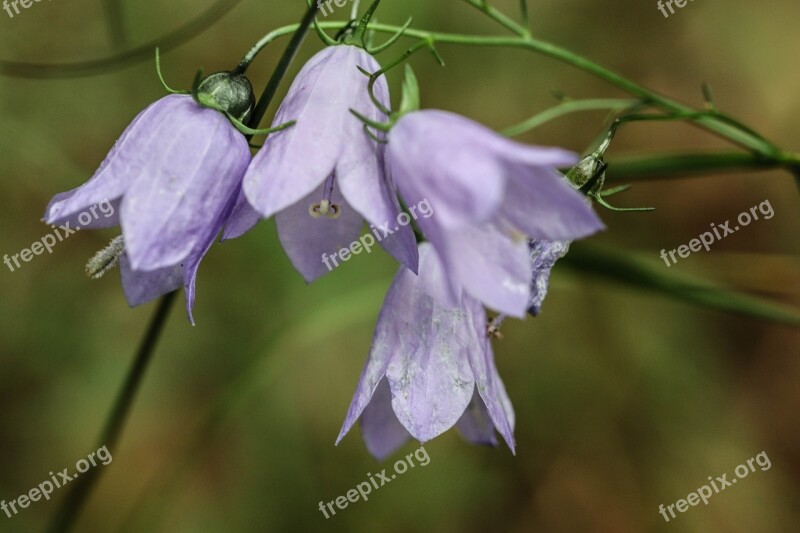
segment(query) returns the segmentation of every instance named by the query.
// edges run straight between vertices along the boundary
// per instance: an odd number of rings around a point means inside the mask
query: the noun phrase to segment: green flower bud
[[[197,100],[201,105],[224,112],[244,123],[248,120],[255,106],[255,96],[250,80],[244,75],[225,71],[212,74],[201,81],[197,89]]]

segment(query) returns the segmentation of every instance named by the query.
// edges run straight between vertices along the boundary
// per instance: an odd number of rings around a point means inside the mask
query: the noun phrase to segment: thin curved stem
[[[0,61],[0,75],[24,78],[64,78],[88,76],[101,74],[152,58],[153,48],[160,47],[162,52],[166,52],[175,48],[190,40],[212,26],[237,5],[242,0],[221,0],[211,6],[197,17],[174,31],[130,50],[104,58],[94,60],[68,63],[36,63],[9,61]]]
[[[668,112],[687,115],[686,120],[731,142],[753,152],[772,159],[780,159],[785,155],[780,149],[760,136],[741,127],[728,117],[707,112],[699,115],[693,108],[647,88],[620,75],[613,71],[557,45],[529,36],[482,36],[436,32],[408,28],[403,32],[406,37],[427,40],[431,45],[440,44],[452,44],[473,46],[517,48],[532,51],[570,65],[601,79],[650,105]],[[246,57],[252,59],[267,44],[282,34],[290,33],[297,26],[288,26],[272,32],[255,46]],[[400,26],[378,23],[370,23],[368,28],[374,31],[393,34],[401,30]],[[335,28],[343,26],[342,22],[320,22],[320,28]]]
[[[146,370],[153,356],[156,344],[164,326],[177,292],[171,292],[162,297],[138,350],[132,366],[127,375],[123,386],[107,419],[98,442],[98,447],[105,446],[109,449],[114,450],[121,434]],[[63,501],[48,531],[52,533],[61,533],[69,531],[86,503],[103,469],[98,468],[92,468],[71,484],[67,496]]]
[[[601,110],[608,110],[612,111],[621,110],[635,105],[641,102],[637,100],[629,99],[584,99],[580,100],[570,100],[557,105],[538,114],[516,125],[503,130],[502,134],[511,137],[525,133],[559,117],[573,113],[578,112]]]

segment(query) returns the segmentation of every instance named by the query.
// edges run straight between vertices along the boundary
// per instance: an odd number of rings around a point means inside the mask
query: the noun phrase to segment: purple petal
[[[63,218],[59,218],[57,222],[51,224],[68,225],[72,229],[100,229],[112,227],[119,225],[119,213],[120,199],[116,199],[112,201],[103,200],[97,204],[87,207],[85,211],[74,213]],[[55,195],[51,200],[46,211],[47,214],[56,208],[53,207],[64,203],[79,192],[79,188],[73,190]]]
[[[495,365],[492,347],[486,333],[486,313],[478,301],[465,297],[465,306],[472,319],[474,329],[480,341],[481,349],[469,351],[471,369],[475,377],[476,389],[485,403],[492,422],[502,436],[513,453],[515,453],[514,431],[515,419],[514,411],[503,384]]]
[[[138,147],[149,155],[149,160],[126,193],[122,203],[121,217],[127,252],[133,268],[137,270],[154,270],[182,262],[205,237],[209,224],[229,198],[231,191],[237,189],[250,159],[249,148],[245,139],[229,122],[224,115],[216,111],[198,106],[190,96],[175,99],[169,110],[171,118],[169,124],[151,131],[151,138]]]
[[[530,296],[530,262],[527,241],[502,231],[494,224],[485,224],[480,227],[471,227],[449,232],[444,235],[429,231],[427,233],[441,255],[450,275],[450,283],[463,288],[464,292],[477,299],[498,312],[517,317],[524,317]]]
[[[240,191],[238,199],[224,230],[222,241],[237,238],[249,231],[262,219],[261,214],[256,211],[248,202],[243,191]]]
[[[263,147],[254,158],[245,178],[244,191],[252,206],[266,218],[296,203],[309,194],[335,170],[339,158],[349,150],[360,150],[373,160],[376,155],[368,147],[374,148],[374,143],[363,131],[361,122],[349,112],[351,108],[372,115],[374,108],[367,91],[367,77],[358,70],[358,65],[374,71],[380,68],[376,61],[360,48],[348,45],[330,46],[317,54],[300,70],[273,121],[274,126],[296,119],[293,126],[269,136]],[[346,148],[352,144],[364,145],[363,149]],[[382,175],[376,174],[372,178],[377,181]]]
[[[412,311],[409,299],[405,296],[409,282],[405,275],[406,267],[401,267],[394,279],[388,291],[378,318],[369,356],[361,375],[352,401],[336,442],[338,444],[358,419],[370,401],[379,383],[384,377],[390,361],[397,351],[403,349],[406,343],[411,343],[412,348],[416,343],[416,338],[408,338],[395,323],[397,317],[408,314]]]
[[[469,405],[464,413],[457,423],[456,428],[463,437],[469,442],[475,444],[491,446],[497,446],[497,440],[495,434],[495,429],[485,404],[476,390]]]
[[[341,440],[360,416],[370,401],[378,384],[387,374],[390,364],[394,365],[389,381],[395,400],[399,390],[410,384],[399,383],[396,376],[403,373],[404,365],[416,371],[413,395],[409,404],[407,397],[399,407],[393,399],[393,408],[403,426],[418,440],[426,440],[445,430],[457,421],[467,404],[472,391],[468,366],[452,362],[459,358],[464,360],[463,345],[470,345],[464,335],[472,335],[471,326],[463,317],[464,313],[455,309],[444,310],[436,303],[446,293],[445,274],[431,245],[424,242],[420,247],[420,277],[416,276],[405,267],[401,267],[396,275],[384,301],[378,320],[369,357],[361,375],[356,391],[337,441]],[[433,374],[443,369],[444,375],[432,379],[432,386],[441,385],[446,390],[431,391],[430,405],[425,404],[426,391],[420,396],[420,386],[426,372]],[[431,353],[440,355],[437,362],[431,362]],[[455,323],[457,328],[447,329],[447,321]],[[420,368],[424,364],[430,363],[430,370]],[[449,387],[456,384],[459,390],[453,391]],[[441,410],[443,418],[437,415]]]
[[[125,252],[120,258],[120,268],[123,291],[130,306],[134,307],[148,302],[162,295],[178,289],[183,284],[184,270],[181,265],[170,266],[153,271],[138,271],[132,270],[128,257]]]
[[[398,121],[390,132],[386,158],[400,192],[408,206],[427,199],[434,208],[437,224],[447,228],[455,228],[491,220],[502,201],[505,188],[505,169],[502,159],[496,156],[490,146],[497,134],[479,124],[458,115],[442,111],[426,110],[407,114]]]
[[[383,171],[383,149],[379,146],[371,146],[364,143],[350,143],[336,168],[337,183],[348,202],[354,208],[376,229],[380,245],[397,260],[416,273],[418,269],[418,254],[416,240],[412,230],[409,226],[401,226],[397,220],[401,209],[396,193]],[[385,236],[381,226],[393,232]],[[378,150],[378,157],[375,156],[374,150]]]
[[[330,200],[341,208],[341,215],[334,220],[323,216],[314,219],[309,213],[309,207],[323,199],[324,184],[295,204],[283,210],[276,215],[276,224],[282,246],[295,267],[308,283],[336,268],[336,264],[341,264],[338,257],[332,257],[342,249],[347,248],[358,239],[363,220],[357,212],[347,204],[339,191],[334,187]]]
[[[379,383],[370,402],[362,413],[360,420],[362,435],[368,450],[377,460],[381,461],[392,454],[412,437],[398,420],[392,409],[390,388],[387,381],[383,379]]]
[[[529,242],[532,273],[531,288],[531,296],[528,305],[528,312],[535,316],[539,314],[543,301],[547,294],[550,275],[551,270],[557,261],[564,256],[568,252],[571,241],[558,241],[532,240]]]
[[[191,324],[195,325],[193,313],[193,308],[196,296],[196,280],[200,263],[216,240],[217,235],[221,232],[224,225],[229,218],[236,204],[237,199],[241,197],[241,187],[237,186],[229,192],[228,198],[214,218],[208,225],[205,236],[197,247],[190,254],[185,266],[184,277],[184,284],[186,304],[188,317]]]
[[[123,132],[91,179],[81,186],[66,193],[62,193],[53,198],[45,211],[44,220],[49,224],[63,223],[73,216],[105,201],[114,201],[121,197],[146,164],[150,155],[141,151],[141,146],[149,141],[149,137],[154,130],[161,127],[170,117],[166,111],[175,103],[177,96],[168,96],[155,102],[137,115],[128,127]]]
[[[500,216],[509,221],[511,225],[531,238],[554,240],[573,240],[585,237],[603,229],[604,225],[591,207],[590,202],[552,169],[543,167],[533,167],[516,164],[510,167],[509,180],[505,199]]]
[[[468,316],[462,309],[442,307],[440,298],[446,291],[445,287],[426,283],[420,280],[440,280],[443,276],[443,268],[431,245],[422,244],[420,248],[420,273],[419,278],[403,267],[398,275],[406,302],[403,308],[396,307],[387,328],[394,334],[390,337],[397,340],[393,346],[394,354],[385,373],[392,391],[392,406],[398,419],[414,438],[422,442],[432,439],[455,425],[469,403],[474,389],[474,382],[468,361],[468,353],[479,348]]]

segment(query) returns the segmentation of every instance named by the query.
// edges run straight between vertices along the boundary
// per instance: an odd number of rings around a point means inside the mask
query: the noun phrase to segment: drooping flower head
[[[336,45],[322,50],[306,63],[293,82],[274,119],[275,124],[297,121],[292,127],[271,135],[253,160],[244,179],[243,192],[224,234],[224,238],[235,238],[249,230],[260,219],[275,215],[279,238],[294,266],[309,283],[329,271],[320,258],[334,253],[357,239],[365,220],[376,227],[396,219],[400,209],[393,186],[384,174],[383,146],[368,134],[351,109],[378,121],[383,115],[373,104],[367,89],[369,78],[361,71],[374,72],[381,69],[375,59],[362,49],[351,45]],[[412,231],[407,226],[380,241],[386,250],[413,271],[417,266],[416,247]],[[380,77],[374,87],[376,98],[388,107],[389,95],[385,79]]]
[[[602,223],[582,196],[554,169],[573,165],[577,159],[575,154],[562,149],[527,146],[510,140],[471,120],[446,111],[424,110],[407,113],[396,121],[388,136],[387,163],[391,176],[408,206],[427,198],[436,211],[436,216],[418,222],[427,239],[435,246],[447,273],[449,302],[455,306],[462,291],[497,311],[516,317],[523,317],[531,299],[531,263],[528,239],[571,240],[585,237],[603,228]]]
[[[96,204],[107,201],[115,207],[115,216],[88,227],[121,225],[125,252],[119,257],[124,291],[131,306],[139,305],[183,285],[186,289],[187,310],[191,321],[195,290],[195,281],[199,264],[229,215],[240,189],[243,176],[251,158],[248,142],[222,112],[199,105],[190,95],[171,94],[153,103],[138,115],[123,133],[91,179],[82,186],[54,197],[45,211],[44,219],[49,224],[75,223],[79,214]],[[240,97],[231,97],[231,91],[221,90],[219,76],[214,74],[211,85],[201,85],[200,96],[229,111],[239,120],[244,120],[251,110],[252,90],[245,76],[233,76],[223,73]]]
[[[412,437],[423,443],[455,426],[469,442],[496,445],[495,428],[514,451],[514,412],[494,362],[493,352],[486,332],[486,317],[482,304],[468,295],[464,295],[459,306],[449,306],[447,273],[434,248],[428,242],[419,245],[419,276],[404,267],[400,268],[388,292],[379,316],[368,361],[362,372],[353,400],[338,438],[337,444],[359,419],[367,449],[379,459],[386,457]]]

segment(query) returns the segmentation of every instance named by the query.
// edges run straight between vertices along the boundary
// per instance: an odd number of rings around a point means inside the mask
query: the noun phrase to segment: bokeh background
[[[317,502],[334,500],[383,467],[368,455],[356,429],[337,448],[333,445],[367,354],[378,310],[397,265],[381,252],[359,257],[308,287],[281,252],[272,222],[264,222],[243,238],[214,247],[199,272],[196,328],[189,325],[181,305],[174,308],[122,440],[78,524],[77,531],[177,532],[260,531],[450,531],[637,532],[642,531],[795,532],[800,515],[800,340],[797,329],[709,310],[561,267],[557,270],[541,317],[504,324],[504,339],[495,343],[498,365],[517,412],[517,452],[469,446],[452,431],[425,445],[431,460],[326,521]],[[89,453],[156,305],[128,309],[115,272],[95,282],[83,275],[85,260],[115,234],[108,231],[78,233],[14,273],[0,267],[0,499],[11,500]],[[797,73],[799,3],[792,0],[735,3],[713,0],[691,3],[666,20],[652,1],[531,0],[533,33],[594,59],[658,91],[701,107],[701,81],[711,82],[719,105],[788,150],[800,151],[800,77]],[[51,195],[85,182],[133,116],[163,94],[151,58],[93,76],[64,79],[0,78],[0,253],[16,254],[50,231],[39,219]],[[614,201],[626,205],[655,205],[651,214],[602,214],[609,230],[592,241],[664,266],[657,255],[767,199],[776,216],[753,224],[716,245],[711,253],[696,253],[668,271],[711,279],[773,300],[800,307],[798,189],[786,172],[745,172],[641,183]],[[528,52],[443,46],[444,70],[425,53],[412,58],[426,106],[454,110],[500,130],[554,104],[553,89],[575,98],[623,96],[617,90],[574,69]],[[96,0],[39,2],[12,19],[0,11],[0,60],[70,63],[114,54],[104,2]],[[161,58],[169,84],[188,88],[198,66],[210,71],[231,68],[259,36],[302,17],[303,0],[243,0],[212,27]],[[487,34],[505,31],[460,1],[384,0],[379,21],[400,23],[413,14],[416,27]],[[621,131],[608,156],[724,148],[723,142],[686,124],[635,124]],[[210,0],[120,1],[129,48],[164,35],[211,5]],[[757,472],[667,524],[658,513],[658,505],[673,502],[764,450],[773,468]],[[528,141],[584,150],[600,130],[605,114],[601,112],[571,116],[523,136]],[[0,514],[0,532],[41,531],[67,492],[61,489],[53,502],[38,502],[11,519]],[[286,40],[265,50],[250,73],[257,90],[262,89]],[[307,39],[292,73],[321,45],[313,34]],[[515,16],[516,1],[498,1],[494,4]],[[404,50],[398,45],[379,58],[386,62]],[[410,442],[394,460],[417,448]]]

